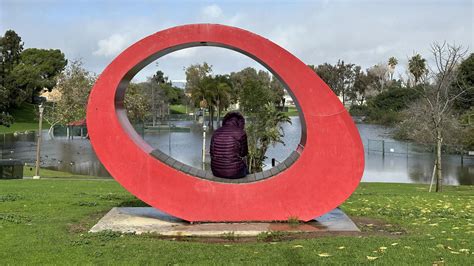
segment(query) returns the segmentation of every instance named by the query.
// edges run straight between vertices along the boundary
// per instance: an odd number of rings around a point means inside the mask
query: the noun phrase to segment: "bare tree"
[[[457,132],[457,120],[454,116],[451,111],[454,101],[469,89],[463,84],[459,84],[458,73],[458,67],[462,61],[467,52],[462,46],[452,45],[445,42],[441,44],[436,42],[431,45],[431,50],[435,63],[435,68],[430,68],[429,75],[423,76],[424,78],[416,88],[420,93],[421,97],[420,101],[412,105],[408,110],[408,119],[404,122],[409,128],[409,134],[412,138],[423,142],[432,141],[436,143],[436,155],[435,164],[436,188],[437,192],[442,191],[442,184],[443,180],[442,171],[442,146],[445,140],[451,138],[450,134]]]
[[[57,84],[54,89],[58,92],[59,96],[57,101],[51,103],[47,103],[43,117],[50,125],[49,133],[51,137],[54,137],[54,126],[58,124],[66,124],[73,121],[84,119],[86,115],[86,109],[88,97],[92,87],[96,79],[95,75],[84,68],[81,59],[77,59],[69,62],[69,64],[63,72],[59,75]]]
[[[377,82],[378,90],[383,92],[385,84],[387,83],[387,79],[389,78],[389,67],[386,65],[382,63],[379,63],[368,69],[367,72],[377,78]]]

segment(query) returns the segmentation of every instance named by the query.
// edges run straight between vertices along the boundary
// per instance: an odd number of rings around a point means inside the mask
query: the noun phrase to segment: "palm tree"
[[[215,89],[215,95],[214,93],[215,101],[215,105],[217,109],[217,122],[219,128],[220,126],[220,115],[223,108],[227,108],[229,106],[230,100],[230,94],[231,88],[228,83],[222,82],[218,82]]]
[[[422,58],[420,54],[415,54],[409,61],[409,69],[410,73],[414,76],[415,80],[415,85],[417,85],[421,77],[427,72],[426,63],[426,59]]]
[[[398,63],[398,60],[394,57],[390,57],[388,61],[389,70],[390,76],[390,80],[393,80],[393,75],[395,71],[395,68]]]

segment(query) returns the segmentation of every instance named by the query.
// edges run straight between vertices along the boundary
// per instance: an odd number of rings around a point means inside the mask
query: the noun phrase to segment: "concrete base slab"
[[[115,207],[99,220],[99,222],[91,228],[89,232],[98,232],[108,230],[125,233],[133,233],[137,234],[146,233],[156,233],[165,236],[187,236],[218,237],[231,233],[235,236],[256,236],[262,232],[275,231],[282,231],[292,233],[317,232],[361,232],[350,218],[338,208],[309,222],[293,225],[283,222],[250,222],[228,223],[190,223],[175,217],[171,216],[151,207]]]

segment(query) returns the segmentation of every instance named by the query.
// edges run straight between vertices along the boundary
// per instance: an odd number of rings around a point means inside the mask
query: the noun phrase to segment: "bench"
[[[23,163],[19,160],[4,159],[0,159],[0,179],[22,179],[23,177]]]

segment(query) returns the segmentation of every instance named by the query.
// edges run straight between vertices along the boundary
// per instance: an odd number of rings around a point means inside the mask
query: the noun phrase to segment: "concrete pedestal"
[[[348,216],[338,208],[328,213],[309,222],[293,225],[283,222],[250,222],[228,223],[190,223],[164,213],[151,207],[115,207],[110,211],[95,225],[88,231],[93,233],[108,230],[125,233],[156,233],[165,236],[189,236],[216,237],[231,233],[235,236],[256,236],[262,232],[275,231],[279,231],[291,233],[318,232],[328,233],[329,232],[361,232],[358,228]]]

